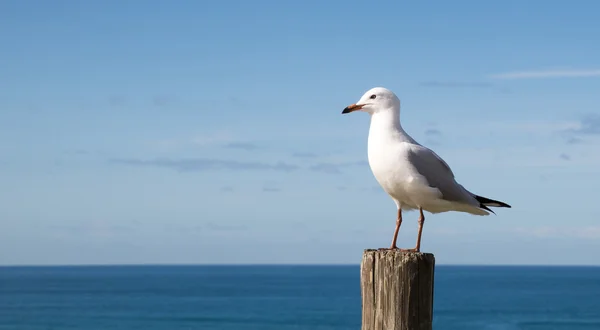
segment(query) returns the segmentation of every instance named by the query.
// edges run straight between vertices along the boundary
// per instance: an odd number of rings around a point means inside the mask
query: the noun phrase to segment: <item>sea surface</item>
[[[59,329],[104,330],[137,329],[158,330],[196,329],[219,330],[360,330],[361,314],[359,279],[359,266],[88,266],[82,267],[0,267],[0,329],[21,330]],[[435,275],[434,330],[490,329],[531,330],[550,329],[559,330],[600,329],[600,267],[521,267],[487,266],[437,266]]]

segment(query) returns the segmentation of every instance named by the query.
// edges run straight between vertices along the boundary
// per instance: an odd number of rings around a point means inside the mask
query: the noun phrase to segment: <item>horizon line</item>
[[[111,264],[105,263],[99,263],[95,264],[8,264],[4,265],[0,264],[0,268],[57,268],[61,267],[65,268],[90,267],[280,267],[284,266],[299,267],[355,267],[360,266],[360,263],[268,263],[225,263],[221,264],[215,263],[115,263]],[[437,264],[434,266],[467,267],[600,267],[600,264],[503,264],[499,264],[445,263]]]

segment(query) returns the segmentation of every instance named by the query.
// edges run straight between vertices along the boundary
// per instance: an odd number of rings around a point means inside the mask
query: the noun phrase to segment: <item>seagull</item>
[[[420,252],[421,238],[425,218],[423,210],[433,214],[452,211],[463,212],[483,216],[494,212],[488,207],[512,207],[506,203],[477,195],[469,191],[456,181],[453,172],[447,163],[432,150],[420,144],[403,129],[400,122],[400,99],[391,91],[382,87],[375,87],[366,92],[359,101],[346,107],[341,114],[360,111],[370,114],[370,125],[368,137],[368,163],[376,180],[387,194],[393,199],[397,207],[397,217],[395,230],[390,248],[382,248],[382,250],[397,249],[396,241],[402,221],[402,211],[419,210],[418,234],[415,249],[399,249],[408,252]]]

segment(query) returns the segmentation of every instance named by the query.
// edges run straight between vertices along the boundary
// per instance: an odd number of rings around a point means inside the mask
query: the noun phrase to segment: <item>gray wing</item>
[[[416,146],[409,151],[408,156],[409,162],[413,165],[415,170],[420,174],[430,187],[437,188],[441,193],[444,200],[456,202],[460,202],[472,205],[479,205],[471,193],[455,181],[454,174],[446,162],[433,151],[423,146]]]

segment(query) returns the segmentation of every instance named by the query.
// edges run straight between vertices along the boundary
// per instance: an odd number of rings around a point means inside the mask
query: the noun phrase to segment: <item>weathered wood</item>
[[[435,259],[434,254],[424,253],[402,252],[398,250],[365,250],[361,264],[362,326],[361,330],[431,330],[433,317],[433,294]]]

